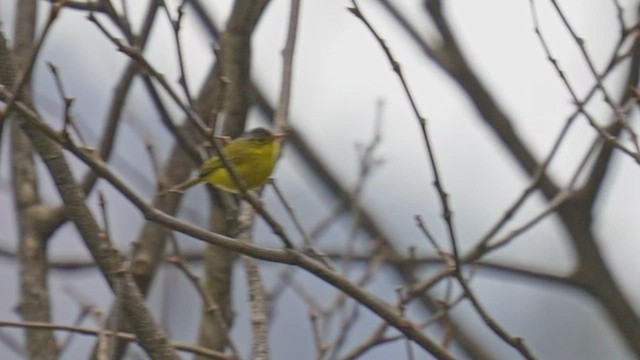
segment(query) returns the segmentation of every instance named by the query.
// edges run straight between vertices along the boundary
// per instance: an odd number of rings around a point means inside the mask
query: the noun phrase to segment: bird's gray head
[[[244,133],[241,137],[250,140],[266,143],[273,141],[275,138],[271,131],[261,127],[258,127]]]

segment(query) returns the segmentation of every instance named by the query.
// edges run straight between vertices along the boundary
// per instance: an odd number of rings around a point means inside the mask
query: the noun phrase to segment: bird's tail
[[[183,192],[189,188],[202,182],[204,180],[200,177],[194,177],[174,186],[169,189],[169,192]]]

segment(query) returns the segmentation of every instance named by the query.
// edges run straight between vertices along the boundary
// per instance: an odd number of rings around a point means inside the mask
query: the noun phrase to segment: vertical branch
[[[162,5],[165,11],[168,21],[171,23],[174,36],[175,43],[180,74],[179,82],[184,92],[184,94],[188,103],[191,107],[195,106],[187,81],[186,66],[185,68],[184,58],[180,36],[181,23],[184,13],[183,8],[187,1],[183,1],[177,8],[177,16],[175,20],[171,17],[170,12],[165,1],[161,0]]]
[[[257,260],[243,255],[242,259],[247,277],[249,293],[251,326],[253,338],[252,345],[252,353],[251,358],[258,360],[267,360],[270,358],[269,353],[269,343],[268,339],[269,329],[268,302],[266,292],[264,287],[259,269]],[[238,220],[241,231],[238,237],[239,241],[251,242],[251,232],[255,217],[255,211],[248,203],[242,203],[241,214]]]
[[[267,296],[256,259],[244,256],[242,257],[247,276],[251,311],[251,320],[253,335],[252,350],[252,358],[266,360],[270,359],[269,352],[268,330],[269,325],[268,318],[268,303]],[[293,59],[300,7],[300,0],[291,0],[291,6],[288,33],[283,55],[283,70],[281,84],[280,100],[274,121],[276,128],[285,129],[288,122],[288,112],[289,108],[292,78]],[[251,241],[251,231],[255,218],[255,212],[253,208],[244,202],[240,210],[239,224],[241,231],[238,237],[241,241]],[[246,102],[250,100],[245,92]],[[247,90],[251,82],[247,81]],[[249,56],[245,61],[251,61]]]
[[[453,80],[457,82],[468,95],[484,121],[495,133],[502,144],[517,161],[518,165],[529,175],[533,176],[539,167],[538,163],[533,154],[513,127],[513,120],[498,103],[472,69],[458,45],[454,35],[449,27],[442,11],[440,0],[425,1],[429,13],[445,42],[440,46],[434,46],[426,42],[392,4],[389,0],[377,0],[384,7],[425,55],[444,70]],[[540,187],[547,198],[553,198],[559,190],[556,184],[545,174],[541,174]]]
[[[247,275],[251,313],[251,321],[253,334],[252,351],[252,359],[269,360],[268,323],[268,304],[266,292],[263,284],[258,265],[255,259],[244,256],[243,261]],[[230,57],[223,57],[223,74],[228,74],[230,82],[224,109],[227,116],[225,124],[231,122],[230,126],[238,125],[238,121],[244,122],[246,118],[246,110],[250,101],[247,90],[250,86],[249,70],[248,66],[251,60],[249,38],[245,38],[245,45],[236,48],[241,56],[244,51],[244,60],[247,69],[237,68],[235,63],[228,63]],[[285,47],[283,51],[283,65],[282,84],[279,107],[276,112],[275,127],[284,129],[288,119],[293,60],[300,5],[300,0],[292,0],[290,14],[289,29]],[[251,242],[251,231],[255,218],[255,212],[253,208],[242,202],[238,221],[240,230],[238,237],[241,241]],[[223,54],[227,53],[225,46],[234,43],[235,22],[239,19],[232,15],[228,24],[227,30],[222,36]],[[234,10],[240,10],[242,1],[237,1]],[[257,16],[251,21],[244,24],[248,25],[257,21]],[[235,94],[235,89],[241,89],[243,93]],[[255,8],[261,13],[262,9]],[[238,86],[233,87],[234,81]],[[266,5],[266,1],[262,3]],[[241,111],[245,111],[244,115]]]
[[[221,77],[229,81],[224,92],[223,110],[225,114],[224,134],[234,137],[242,133],[250,103],[249,93],[250,81],[251,43],[251,38],[253,31],[269,0],[236,0],[231,14],[227,22],[226,29],[221,35],[219,56],[217,60],[221,67]]]
[[[452,259],[455,278],[464,290],[465,296],[469,299],[475,310],[482,318],[490,329],[506,343],[516,349],[523,357],[533,360],[533,356],[520,338],[513,337],[506,331],[487,313],[471,290],[463,274],[460,259],[460,255],[453,220],[453,215],[448,200],[448,195],[444,188],[436,161],[435,153],[426,126],[426,119],[421,115],[403,74],[400,65],[384,41],[377,33],[359,9],[356,0],[351,0],[353,7],[348,9],[365,24],[385,53],[394,71],[400,79],[405,93],[410,102],[421,129],[434,179],[434,186],[439,197],[443,213],[442,215],[446,224],[453,254]],[[444,18],[436,18],[436,25],[440,31],[443,38],[451,44],[455,43]],[[440,15],[440,5],[439,1],[427,2],[430,11],[434,14]]]
[[[395,328],[438,359],[453,359],[452,355],[436,343],[415,324],[391,305],[334,271],[326,268],[325,265],[295,250],[277,250],[247,243],[191,225],[155,209],[133,190],[127,186],[125,181],[115,174],[101,161],[60,135],[40,120],[39,116],[22,103],[18,102],[17,108],[28,120],[29,124],[25,128],[41,134],[47,142],[33,141],[39,150],[52,150],[51,145],[63,144],[65,148],[116,188],[125,197],[149,220],[211,244],[262,260],[277,262],[300,267],[309,273],[339,289],[387,321]],[[123,264],[121,257],[114,249],[97,246],[96,234],[90,230],[98,231],[95,221],[83,201],[81,190],[59,184],[70,184],[71,173],[59,151],[53,151],[52,155],[43,157],[47,165],[53,170],[62,167],[61,171],[51,171],[56,183],[64,200],[68,201],[67,211],[75,216],[70,215],[97,262],[103,269],[112,270],[114,265]],[[148,353],[156,359],[164,359],[166,338],[160,329],[155,327],[149,328],[148,312],[137,312],[139,304],[128,305],[128,301],[123,301],[126,313],[134,324],[142,326],[136,328],[139,342]],[[125,299],[136,300],[142,296],[138,292],[132,290]],[[0,97],[11,95],[5,90],[0,88]],[[112,277],[106,276],[109,281],[113,283]],[[136,290],[137,286],[130,289]]]
[[[403,74],[400,63],[396,60],[385,42],[377,33],[361,12],[355,0],[351,0],[353,7],[347,9],[365,24],[381,47],[390,63],[394,72],[395,72],[402,84],[404,92],[410,103],[417,120],[422,133],[427,152],[429,162],[434,178],[434,186],[439,196],[444,218],[449,234],[453,256],[457,266],[459,255],[453,221],[453,214],[450,208],[448,200],[448,195],[445,190],[439,172],[434,151],[427,128],[427,122],[425,117],[421,115],[416,102],[410,90],[407,82]]]
[[[231,277],[232,279],[234,262],[237,257],[233,251],[209,244],[204,251],[204,278],[207,292],[210,298],[219,305],[223,321],[219,320],[204,307],[200,324],[198,344],[213,350],[222,351],[229,345],[229,334],[233,321]],[[219,205],[215,205],[210,214],[209,228],[216,232],[229,233],[235,226],[226,217],[226,209]],[[197,360],[204,360],[204,357],[197,357]]]
[[[107,116],[105,121],[106,125],[102,131],[103,136],[98,147],[100,156],[107,161],[112,151],[120,121],[120,117],[124,108],[126,100],[135,76],[140,72],[139,64],[132,58],[128,63],[114,89],[114,95],[111,100]],[[135,38],[137,41],[135,45],[140,47],[141,50],[144,50],[153,25],[155,21],[158,5],[156,1],[151,1],[147,10],[141,31]],[[97,178],[94,173],[89,172],[83,182],[83,187],[88,193],[96,182]]]
[[[44,134],[32,123],[28,123],[19,117],[15,120],[21,127],[47,167],[62,198],[66,215],[74,223],[91,254],[110,285],[114,285],[116,275],[120,273],[125,259],[114,249],[105,244],[101,235],[101,230],[86,204],[83,190],[76,184],[70,168],[64,157],[60,146]],[[125,289],[126,295],[123,300],[123,306],[126,313],[131,322],[138,341],[151,357],[155,359],[179,359],[164,332],[154,321],[137,286],[128,283]],[[41,206],[31,210],[34,216],[41,220],[48,220]],[[49,353],[41,355],[43,359],[53,355],[57,350],[54,343]],[[15,99],[19,95],[5,92],[7,99]],[[33,351],[44,351],[45,347],[41,347]],[[3,48],[0,54],[6,54]],[[51,225],[45,221],[44,225]]]
[[[614,122],[608,129],[595,128],[607,142],[601,148],[584,187],[577,191],[560,206],[557,211],[565,228],[571,236],[572,244],[578,256],[578,264],[573,274],[578,283],[602,304],[612,321],[625,339],[627,344],[636,356],[640,356],[640,344],[637,340],[640,336],[640,317],[617,284],[603,256],[599,246],[600,242],[592,231],[594,205],[611,164],[613,150],[618,149],[639,162],[638,154],[625,148],[617,140],[623,128],[617,106],[613,103],[613,116],[619,123]],[[583,107],[588,99],[582,102],[574,95],[571,85],[563,74],[556,60],[552,58],[549,50],[539,28],[534,0],[530,0],[531,10],[536,32],[546,54],[563,82],[576,102],[577,111],[583,112]],[[638,82],[638,70],[640,66],[640,47],[636,36],[630,52],[631,64],[623,90],[622,105],[630,96],[628,89],[636,87]],[[619,45],[614,49],[610,65],[600,74],[594,73],[595,81],[594,88],[604,91],[601,81],[619,61]],[[556,8],[565,23],[566,28],[580,48],[587,62],[591,62],[582,42],[567,23],[560,9]],[[622,30],[618,44],[623,42],[628,33]],[[588,121],[593,126],[596,122],[585,112]]]
[[[227,320],[222,312],[220,307],[211,297],[205,288],[203,283],[200,278],[194,273],[185,262],[185,259],[179,249],[177,240],[172,233],[170,236],[174,255],[167,259],[168,262],[176,266],[185,276],[197,291],[202,301],[206,314],[212,317],[216,326],[220,329],[227,329]],[[239,358],[237,347],[227,338],[227,344],[230,349],[233,356]]]
[[[236,0],[224,31],[220,35],[219,41],[220,49],[216,52],[217,60],[211,74],[213,81],[209,84],[212,98],[209,107],[198,109],[204,113],[224,113],[222,134],[235,137],[243,132],[250,103],[249,94],[250,83],[251,38],[254,29],[269,0]],[[232,322],[231,297],[231,279],[236,253],[216,246],[207,246],[205,253],[205,282],[210,296],[219,305],[227,323],[227,328],[220,328],[220,322],[214,319],[204,311],[199,330],[199,344],[221,352],[226,347]],[[222,197],[227,195],[212,191],[212,207],[210,217],[210,227],[213,231],[228,234],[236,233],[237,225],[237,211],[223,205]]]
[[[366,232],[372,237],[378,239],[383,243],[385,251],[398,257],[402,256],[395,247],[390,236],[386,232],[373,218],[367,209],[362,208],[357,204],[349,200],[350,191],[339,182],[324,162],[309,145],[307,141],[293,125],[287,129],[288,134],[287,139],[290,145],[296,150],[310,170],[333,196],[344,202],[346,208],[351,209],[357,208],[360,215],[361,225]],[[458,343],[469,356],[479,359],[492,359],[485,346],[475,339],[473,334],[466,332],[464,328],[456,325],[454,331]],[[252,82],[250,89],[250,96],[262,114],[268,119],[273,119],[275,111],[260,89]],[[190,4],[194,9],[198,18],[203,26],[213,38],[218,38],[218,28],[209,15],[203,11],[202,0],[191,0]],[[393,268],[408,284],[416,282],[415,267],[412,263],[402,263]],[[418,291],[415,295],[425,308],[436,309],[435,302],[428,295]],[[385,0],[378,0],[385,6]],[[215,87],[209,90],[214,91]]]
[[[51,216],[51,210],[42,205],[38,191],[38,184],[32,147],[28,138],[17,125],[22,121],[17,114],[15,121],[11,123],[11,172],[14,203],[17,215],[19,232],[20,296],[19,312],[23,320],[49,322],[51,318],[50,302],[47,281],[48,269],[46,256],[47,239],[44,222]],[[16,61],[21,68],[19,78],[15,80],[12,87],[21,90],[14,96],[31,103],[30,74],[35,55],[34,42],[36,23],[36,0],[20,1],[17,6],[14,53]],[[30,357],[36,359],[54,359],[58,357],[59,350],[52,332],[26,329],[26,348]],[[1,62],[2,67],[12,68],[10,59],[6,58]],[[8,76],[1,81],[8,86],[13,79]],[[15,74],[9,75],[15,78]]]
[[[124,257],[116,250],[106,244],[101,236],[101,229],[85,202],[84,192],[76,182],[63,154],[60,146],[44,134],[31,123],[23,122],[22,127],[43,160],[53,179],[65,205],[65,211],[69,219],[73,222],[95,261],[112,288],[115,288],[116,277],[123,273]],[[126,271],[122,302],[124,311],[130,322],[140,344],[153,359],[178,359],[176,354],[163,330],[156,324],[145,304],[144,299],[140,290],[131,279],[131,275]]]
[[[289,108],[291,93],[293,66],[293,57],[295,49],[295,44],[297,36],[298,22],[300,10],[300,0],[291,0],[291,4],[288,31],[286,42],[282,53],[283,59],[283,70],[281,80],[280,99],[274,117],[274,124],[277,129],[286,129],[289,119]]]

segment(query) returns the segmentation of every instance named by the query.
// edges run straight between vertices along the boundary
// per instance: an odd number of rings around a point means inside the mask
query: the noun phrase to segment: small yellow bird
[[[254,128],[228,143],[221,151],[228,164],[233,168],[234,172],[248,190],[258,188],[266,183],[274,168],[280,151],[280,142],[285,135],[275,135],[265,128]],[[205,182],[223,190],[233,193],[239,193],[239,189],[233,178],[229,173],[218,156],[213,156],[201,165],[199,175],[174,186],[168,191],[181,192],[195,185]]]

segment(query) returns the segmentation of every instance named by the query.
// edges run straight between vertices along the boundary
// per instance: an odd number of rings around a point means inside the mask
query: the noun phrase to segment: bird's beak
[[[275,134],[273,135],[275,140],[281,142],[285,139],[287,135],[283,133],[284,134]]]

